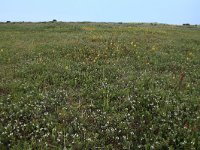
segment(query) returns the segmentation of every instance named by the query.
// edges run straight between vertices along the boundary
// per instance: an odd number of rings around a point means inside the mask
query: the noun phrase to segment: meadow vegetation
[[[0,145],[0,149],[107,149],[182,149],[200,149],[200,26],[178,26],[157,24],[105,23],[72,23],[50,22],[48,23],[0,23]]]

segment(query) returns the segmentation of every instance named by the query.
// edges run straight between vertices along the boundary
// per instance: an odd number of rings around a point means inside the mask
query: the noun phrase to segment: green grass
[[[0,23],[0,135],[0,145],[1,149],[98,149],[179,149],[200,149],[200,26],[175,26],[156,24],[124,24],[102,23],[65,23]]]

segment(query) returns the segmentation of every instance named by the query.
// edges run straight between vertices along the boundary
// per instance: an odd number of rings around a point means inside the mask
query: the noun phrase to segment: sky
[[[50,21],[54,19],[61,21],[81,21],[104,22],[154,22],[172,24],[181,24],[185,23],[196,24],[200,24],[200,0],[0,0],[0,21],[30,21],[34,22],[43,21]]]

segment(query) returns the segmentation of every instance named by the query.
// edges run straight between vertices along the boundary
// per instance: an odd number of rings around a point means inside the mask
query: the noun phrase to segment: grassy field
[[[200,149],[200,26],[175,26],[155,24],[87,23],[72,23],[50,22],[48,23],[0,23],[0,123],[0,149],[88,149],[171,149]]]

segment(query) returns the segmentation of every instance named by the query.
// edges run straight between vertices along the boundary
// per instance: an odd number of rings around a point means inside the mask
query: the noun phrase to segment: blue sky
[[[173,24],[191,23],[192,24],[200,24],[200,0],[0,0],[0,21],[50,21],[56,19],[59,21],[85,21],[108,22],[155,22]]]

